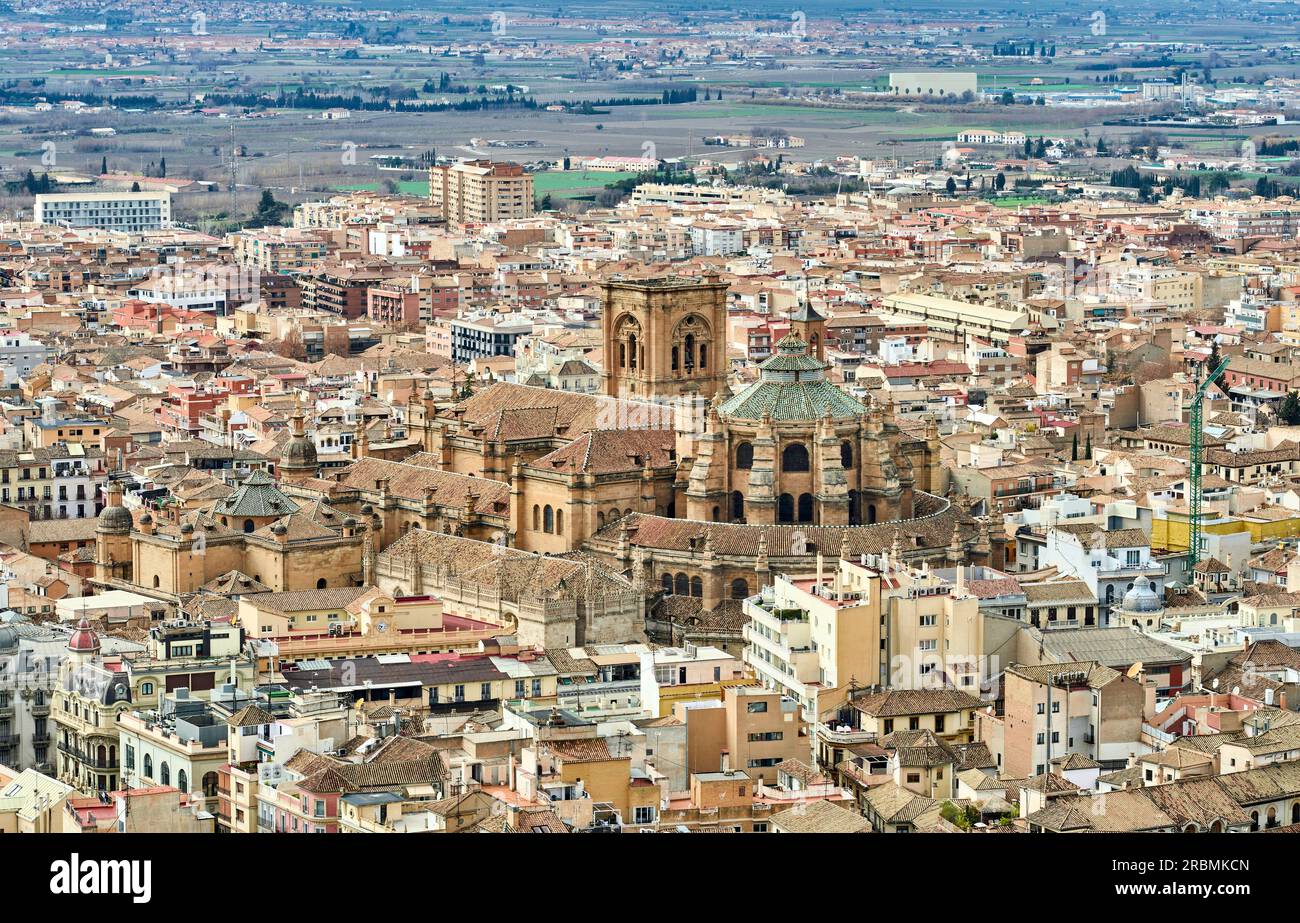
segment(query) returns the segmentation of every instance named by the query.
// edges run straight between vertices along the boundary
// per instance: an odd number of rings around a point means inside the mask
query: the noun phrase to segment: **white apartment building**
[[[127,232],[136,232],[168,228],[172,223],[171,194],[167,192],[102,192],[94,193],[37,194],[32,215],[36,223],[74,227],[84,227]]]
[[[48,348],[24,331],[6,330],[0,332],[0,379],[5,387],[10,387],[29,377],[33,369],[45,361],[48,353]]]

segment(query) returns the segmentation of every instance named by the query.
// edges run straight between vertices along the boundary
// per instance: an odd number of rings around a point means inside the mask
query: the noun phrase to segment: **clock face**
[[[379,621],[376,626],[377,630],[381,633],[386,632],[388,626],[385,621]]]

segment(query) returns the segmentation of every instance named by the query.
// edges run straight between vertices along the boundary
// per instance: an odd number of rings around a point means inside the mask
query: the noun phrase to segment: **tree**
[[[106,156],[103,156],[101,160],[101,169],[100,171],[101,175],[106,175],[108,172],[108,167],[107,163]]]
[[[130,191],[134,193],[135,192],[140,192],[141,188],[139,182],[135,181],[133,183]]]
[[[1279,423],[1290,426],[1300,425],[1300,396],[1294,391],[1289,391],[1281,403],[1276,414],[1276,418]]]
[[[1091,433],[1089,433],[1086,438],[1085,452],[1084,456],[1085,460],[1092,460],[1093,456]]]
[[[955,194],[957,188],[956,183],[954,178],[950,176],[947,180],[946,185],[946,190],[949,195]]]
[[[1071,460],[1076,462],[1079,458],[1079,446],[1078,433],[1076,429],[1073,435],[1072,441]]]
[[[1006,183],[1006,175],[1000,172],[995,177],[994,185],[995,191],[1000,192],[1005,189]]]
[[[160,159],[159,170],[159,177],[165,178],[167,175],[166,159],[164,157]]]
[[[1097,142],[1096,149],[1097,156],[1108,154],[1108,149],[1104,138],[1099,138]]]

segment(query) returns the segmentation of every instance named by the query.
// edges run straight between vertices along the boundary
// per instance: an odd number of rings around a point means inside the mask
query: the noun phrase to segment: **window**
[[[1052,713],[1056,714],[1060,712],[1060,702],[1055,700],[1052,704]]]
[[[920,720],[918,716],[913,716],[909,718],[909,730],[920,730]]]
[[[492,698],[491,687],[491,682],[483,682],[480,686],[480,700],[487,700]]]
[[[1036,714],[1041,715],[1045,715],[1045,703],[1039,702],[1036,706]]]
[[[893,733],[894,727],[894,723],[893,719],[884,719],[883,724],[883,732],[887,735]]]
[[[907,784],[920,784],[920,773],[913,773],[909,772],[906,776]]]
[[[655,818],[655,809],[651,806],[638,806],[634,808],[634,824],[649,824],[654,822]]]
[[[802,443],[791,443],[784,448],[782,454],[782,471],[796,473],[810,471],[810,460],[807,448]]]
[[[934,627],[937,623],[937,616],[933,614],[929,615],[924,615],[920,616],[920,627]]]
[[[462,683],[454,686],[454,701],[464,701],[465,691],[465,687]]]
[[[765,701],[747,702],[747,712],[752,714],[765,713],[768,711],[768,703]]]
[[[942,715],[937,715],[934,720],[934,728],[935,732],[943,732],[945,728],[945,717]]]
[[[1045,734],[1042,732],[1038,732],[1036,735],[1036,745],[1043,745],[1045,742]]]

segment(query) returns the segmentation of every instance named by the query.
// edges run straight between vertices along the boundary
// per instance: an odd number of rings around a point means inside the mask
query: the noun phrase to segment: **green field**
[[[429,193],[429,184],[427,180],[411,180],[407,181],[399,181],[397,185],[399,194],[426,197]],[[335,186],[335,190],[341,192],[350,192],[363,191],[378,192],[385,188],[383,182],[370,182],[372,183],[351,184]]]
[[[1049,201],[1045,197],[1039,196],[1012,196],[994,199],[991,204],[997,207],[1014,208],[1030,205],[1036,205],[1045,204]]]
[[[629,172],[579,171],[551,171],[534,174],[534,193],[537,200],[549,194],[556,198],[575,198],[575,194],[590,193],[626,179],[634,178],[637,173]]]

